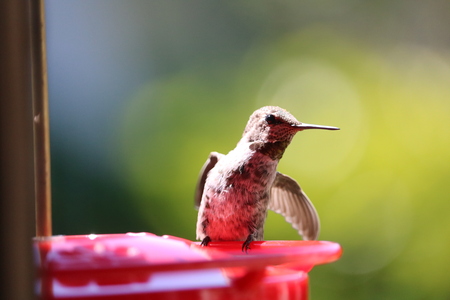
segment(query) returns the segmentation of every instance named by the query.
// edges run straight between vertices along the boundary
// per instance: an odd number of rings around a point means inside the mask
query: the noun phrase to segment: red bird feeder
[[[272,241],[252,242],[251,247],[247,254],[241,251],[242,242],[211,242],[209,246],[203,247],[196,242],[170,236],[158,236],[148,233],[69,236],[56,236],[36,239],[35,244],[38,273],[37,290],[41,299],[195,299],[255,299],[259,300],[294,299],[308,299],[308,273],[315,265],[327,263],[337,260],[341,254],[341,247],[336,243],[320,241]]]

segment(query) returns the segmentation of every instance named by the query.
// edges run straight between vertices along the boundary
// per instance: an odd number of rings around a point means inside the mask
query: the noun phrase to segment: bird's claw
[[[202,241],[200,245],[203,246],[209,246],[207,245],[211,242],[211,238],[208,236],[206,236]]]
[[[252,235],[249,235],[244,243],[243,242],[242,248],[242,252],[248,253],[247,252],[250,248],[251,250],[250,245],[253,240],[254,240]]]

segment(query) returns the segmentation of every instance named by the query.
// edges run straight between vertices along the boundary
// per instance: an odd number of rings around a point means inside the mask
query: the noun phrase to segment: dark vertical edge
[[[1,262],[0,271],[1,276],[0,299],[32,299],[33,293],[34,272],[32,254],[32,239],[35,233],[35,218],[34,201],[35,197],[34,180],[34,156],[32,98],[30,27],[30,2],[23,0],[0,0],[0,7],[0,216],[0,258]]]

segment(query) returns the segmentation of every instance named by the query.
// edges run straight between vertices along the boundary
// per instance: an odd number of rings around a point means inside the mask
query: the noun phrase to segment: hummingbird
[[[195,194],[195,203],[198,210],[198,216],[196,228],[197,239],[201,241],[201,246],[206,246],[212,241],[243,241],[242,250],[247,252],[252,241],[259,241],[264,239],[264,225],[268,209],[272,210],[284,216],[285,220],[291,224],[305,240],[314,240],[318,237],[320,225],[318,214],[312,203],[296,181],[292,178],[277,171],[277,166],[287,147],[297,132],[310,129],[340,130],[336,127],[308,124],[300,122],[285,109],[275,106],[265,106],[255,111],[250,117],[240,140],[234,149],[225,155],[217,152],[211,152],[200,172]]]

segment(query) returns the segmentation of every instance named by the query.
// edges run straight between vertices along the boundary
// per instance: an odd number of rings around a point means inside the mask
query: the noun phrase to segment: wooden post
[[[35,164],[36,214],[36,236],[40,237],[52,235],[51,198],[51,191],[50,148],[50,140],[48,94],[47,63],[46,58],[46,44],[45,13],[44,0],[33,0],[31,3],[32,54],[33,74],[33,99],[34,133]]]

